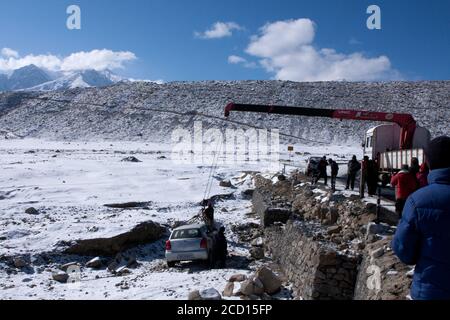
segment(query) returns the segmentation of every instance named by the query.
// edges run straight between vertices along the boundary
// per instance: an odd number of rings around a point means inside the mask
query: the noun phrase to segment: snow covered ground
[[[112,236],[128,231],[141,222],[150,220],[163,224],[189,219],[198,213],[211,172],[211,165],[194,163],[179,164],[171,161],[171,145],[131,142],[100,142],[96,143],[64,142],[25,139],[25,140],[0,140],[0,256],[29,255],[37,261],[42,253],[51,254],[58,242]],[[185,299],[191,290],[213,287],[221,291],[232,274],[240,273],[249,274],[255,265],[247,265],[248,245],[242,244],[231,230],[230,225],[258,221],[251,214],[251,202],[242,196],[242,191],[252,188],[252,172],[256,171],[272,177],[283,167],[281,162],[271,167],[273,171],[264,171],[267,166],[259,162],[244,162],[236,164],[220,164],[214,174],[210,196],[233,193],[236,197],[217,203],[215,218],[226,226],[232,258],[227,269],[219,270],[207,270],[193,263],[184,264],[181,268],[167,268],[164,259],[164,239],[134,250],[141,266],[127,276],[115,277],[106,271],[82,270],[82,281],[75,285],[59,284],[51,279],[51,273],[65,260],[50,260],[50,266],[29,268],[24,271],[7,272],[0,264],[0,299]],[[357,148],[327,147],[319,148],[295,146],[295,151],[302,153],[293,155],[291,165],[302,167],[310,155],[325,155],[344,160],[361,151]],[[107,208],[103,204],[131,202],[149,202],[148,207],[129,210]],[[229,179],[236,189],[219,187],[219,181]],[[120,161],[127,156],[133,156],[142,161],[137,163]],[[39,211],[40,215],[30,215],[24,212],[31,206]],[[281,161],[289,159],[289,153],[282,151]]]

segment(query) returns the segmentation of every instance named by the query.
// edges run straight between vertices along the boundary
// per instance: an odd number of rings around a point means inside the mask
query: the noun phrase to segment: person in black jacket
[[[348,163],[348,168],[347,175],[348,173],[347,181],[346,190],[349,190],[350,186],[352,191],[354,190],[356,177],[358,173],[361,169],[361,165],[357,158],[355,154],[352,159]]]
[[[225,228],[221,227],[218,232],[216,239],[216,258],[217,264],[219,268],[224,268],[226,265],[226,258],[228,253],[227,244],[227,240],[225,234]]]
[[[333,192],[336,190],[336,182],[337,176],[339,172],[339,166],[335,161],[330,158],[329,160],[329,164],[331,168],[331,188]]]
[[[212,202],[208,202],[208,206],[203,210],[203,218],[207,227],[211,232],[214,228],[214,208]]]
[[[322,177],[324,180],[324,184],[327,185],[327,178],[328,180],[327,173],[327,169],[328,163],[326,159],[326,156],[324,156],[320,161],[318,166],[319,172],[319,177],[317,181],[318,182]]]

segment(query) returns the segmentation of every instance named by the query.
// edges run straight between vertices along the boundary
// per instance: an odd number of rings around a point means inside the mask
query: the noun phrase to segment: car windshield
[[[183,229],[181,230],[175,230],[172,235],[171,239],[185,239],[200,238],[201,236],[201,234],[199,229]]]

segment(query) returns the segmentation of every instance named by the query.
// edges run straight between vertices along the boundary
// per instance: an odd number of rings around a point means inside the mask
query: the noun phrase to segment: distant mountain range
[[[116,75],[109,70],[102,71],[90,70],[63,72],[48,72],[34,65],[29,65],[13,71],[10,75],[0,74],[0,91],[44,91],[63,90],[76,88],[99,87],[104,87],[119,82],[128,80]]]

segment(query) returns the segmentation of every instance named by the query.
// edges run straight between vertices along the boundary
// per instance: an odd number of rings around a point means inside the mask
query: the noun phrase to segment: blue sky
[[[95,64],[100,59],[117,59],[114,54],[126,52],[132,55],[122,55],[118,63],[125,68],[115,70],[118,74],[141,79],[161,79],[165,81],[188,80],[208,80],[275,79],[304,81],[331,80],[389,80],[394,79],[417,80],[450,79],[450,1],[446,0],[388,0],[329,0],[282,0],[276,1],[246,0],[135,0],[122,1],[96,0],[0,0],[0,48],[10,48],[13,53],[4,50],[0,62],[0,69],[20,63],[38,55],[56,57],[62,61],[73,53],[107,49],[107,54],[70,57],[71,67],[80,59],[87,59]],[[82,30],[70,30],[66,29],[66,8],[73,3],[81,7]],[[370,30],[366,27],[367,7],[376,3],[381,9],[382,30]],[[230,29],[228,36],[206,39],[204,32],[213,29],[216,22],[221,22]]]

